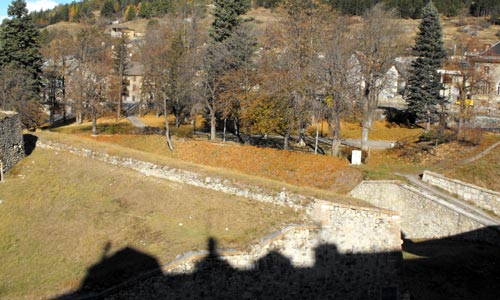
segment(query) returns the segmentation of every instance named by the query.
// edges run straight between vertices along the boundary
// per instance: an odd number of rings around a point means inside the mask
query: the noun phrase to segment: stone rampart
[[[422,181],[423,181],[440,188],[448,192],[456,195],[464,200],[472,202],[475,205],[481,208],[491,211],[497,215],[500,215],[500,193],[454,179],[446,177],[440,174],[428,171],[424,171]]]
[[[220,284],[223,289],[210,290],[223,299],[292,299],[290,293],[301,299],[300,293],[308,293],[308,298],[319,299],[330,297],[335,299],[401,299],[401,268],[402,264],[399,215],[375,209],[359,210],[354,207],[340,207],[328,202],[320,201],[314,205],[314,213],[321,220],[319,225],[300,225],[287,227],[266,237],[247,251],[202,251],[186,253],[163,267],[161,276],[156,276],[130,287],[110,293],[109,299],[127,299],[138,294],[147,299],[154,299],[164,293],[174,298],[184,295],[185,291],[177,289],[169,281],[191,286],[205,286],[204,278],[209,278],[210,282],[208,289],[212,289],[218,278],[224,278]],[[161,286],[168,286],[168,290],[162,291]],[[384,294],[388,294],[387,298],[380,297]]]
[[[380,299],[382,293],[389,295],[387,299],[399,299],[402,291],[400,279],[402,259],[401,252],[400,219],[399,214],[388,210],[372,207],[361,207],[331,202],[282,191],[276,194],[268,194],[258,187],[244,186],[218,178],[205,177],[195,173],[127,158],[118,157],[102,153],[46,141],[39,141],[37,147],[64,150],[80,155],[136,170],[146,175],[211,189],[260,201],[281,205],[285,205],[306,211],[316,225],[300,225],[287,227],[266,237],[247,251],[223,251],[215,253],[211,250],[186,253],[162,267],[162,275],[140,280],[133,283],[126,283],[102,292],[112,299],[127,299],[141,295],[141,299],[158,299],[164,292],[173,298],[180,297],[186,293],[185,289],[175,289],[168,282],[179,282],[191,286],[207,284],[202,278],[209,278],[209,289],[213,288],[214,278],[224,278],[222,291],[218,289],[216,293],[231,293],[226,297],[221,295],[220,299],[266,298],[251,294],[247,296],[240,294],[247,289],[258,287],[260,294],[264,290],[271,293],[304,293],[308,289],[311,294],[318,295],[317,299],[334,296],[339,299]],[[164,291],[161,287],[168,285],[169,289]]]
[[[412,239],[434,239],[455,236],[461,236],[465,239],[483,241],[498,245],[500,244],[500,230],[497,228],[480,220],[472,214],[441,199],[435,196],[418,189],[402,183],[398,181],[364,181],[351,191],[351,195],[371,203],[375,206],[396,211],[401,214],[401,224],[402,230],[406,237]]]
[[[24,157],[24,147],[22,130],[21,125],[18,114],[13,112],[6,112],[0,111],[0,160],[3,165],[3,172],[7,171],[13,167],[16,163]]]
[[[254,263],[272,251],[280,253],[289,260],[296,267],[312,267],[315,262],[315,249],[323,245],[335,245],[337,253],[343,255],[355,254],[400,253],[402,241],[400,235],[400,218],[398,214],[378,209],[360,209],[356,207],[339,206],[330,202],[318,200],[314,205],[314,218],[319,221],[319,225],[297,225],[287,227],[264,238],[247,252],[224,252],[220,253],[223,260],[227,261],[231,266],[241,269],[251,269]],[[165,272],[182,273],[193,271],[196,263],[209,253],[205,251],[183,254],[177,261],[167,264],[164,268]]]

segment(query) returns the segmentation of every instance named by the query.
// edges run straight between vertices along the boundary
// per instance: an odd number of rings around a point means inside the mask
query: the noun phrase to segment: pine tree
[[[213,14],[215,19],[212,24],[209,34],[212,39],[217,42],[222,42],[231,35],[236,28],[242,21],[240,15],[245,13],[250,7],[249,1],[229,0],[214,0],[214,4],[215,6]]]
[[[408,110],[417,120],[425,120],[427,123],[427,130],[430,130],[430,124],[435,118],[437,114],[436,105],[443,101],[440,95],[441,84],[438,70],[441,66],[441,61],[447,56],[443,46],[442,30],[439,19],[439,15],[437,10],[431,0],[424,8],[422,12],[422,19],[414,48],[413,49],[413,54],[416,58],[413,62],[410,70],[407,89],[408,93],[406,99],[408,103]]]
[[[40,81],[39,77],[41,73],[42,60],[40,52],[39,33],[32,21],[28,13],[25,0],[14,0],[10,5],[8,9],[8,15],[12,18],[5,20],[0,32],[0,67],[11,64],[29,71],[32,75],[34,80]]]
[[[23,124],[27,127],[34,127],[37,125],[39,112],[40,112],[39,95],[41,88],[42,59],[40,51],[39,33],[30,17],[24,0],[15,0],[8,6],[8,14],[10,18],[4,21],[0,30],[0,73],[8,73],[8,76],[21,76],[24,78],[17,78],[23,81],[23,89],[26,96],[16,100],[7,107],[2,107],[5,109],[13,109],[19,111]],[[6,93],[15,92],[14,90],[8,91]]]

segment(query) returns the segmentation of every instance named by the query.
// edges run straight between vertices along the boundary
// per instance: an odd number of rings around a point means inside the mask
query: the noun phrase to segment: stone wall
[[[364,181],[351,191],[351,195],[371,203],[379,207],[396,211],[401,214],[401,224],[402,230],[406,237],[412,239],[434,239],[454,236],[474,240],[484,241],[499,245],[500,243],[500,231],[491,224],[487,224],[468,212],[441,199],[418,189],[402,183],[398,181]]]
[[[422,180],[430,184],[438,187],[448,192],[456,195],[464,200],[472,202],[475,205],[481,208],[491,211],[497,215],[500,215],[500,193],[467,183],[454,179],[448,178],[440,174],[428,171],[424,171]]]
[[[209,245],[208,250],[186,253],[161,268],[161,275],[141,276],[139,280],[122,284],[99,293],[99,298],[106,294],[109,299],[277,299],[290,299],[303,298],[300,293],[306,293],[304,298],[324,299],[332,297],[338,299],[400,299],[403,289],[400,280],[402,260],[401,252],[400,219],[399,214],[388,210],[371,207],[363,207],[331,202],[282,191],[275,194],[268,194],[258,187],[244,186],[219,178],[206,177],[195,173],[127,158],[112,156],[107,154],[46,141],[39,141],[37,147],[62,150],[136,170],[143,174],[250,198],[254,200],[289,206],[306,212],[316,225],[300,225],[287,227],[266,237],[247,251],[219,251]],[[93,266],[96,270],[103,267]]]
[[[247,251],[217,251],[217,249],[187,253],[162,268],[162,274],[112,292],[108,292],[108,299],[127,299],[139,296],[142,299],[198,298],[215,299],[371,299],[400,299],[404,289],[401,284],[401,269],[402,263],[399,216],[394,213],[378,209],[359,209],[355,207],[340,206],[324,201],[320,201],[314,204],[314,215],[321,221],[317,226],[307,225],[291,226],[267,236]],[[187,291],[186,286],[194,287]]]
[[[36,147],[66,151],[81,156],[87,157],[108,163],[132,169],[145,175],[204,188],[259,201],[280,205],[288,206],[297,209],[305,209],[309,214],[312,209],[312,204],[317,199],[313,197],[309,197],[289,192],[284,189],[279,192],[269,192],[258,186],[246,185],[222,178],[204,176],[194,172],[173,168],[168,166],[155,164],[148,162],[125,157],[115,156],[100,152],[49,141],[42,140],[38,140]]]
[[[0,160],[3,164],[3,172],[7,171],[13,167],[16,163],[24,157],[24,147],[22,130],[21,125],[18,114],[13,112],[4,112],[0,111]]]

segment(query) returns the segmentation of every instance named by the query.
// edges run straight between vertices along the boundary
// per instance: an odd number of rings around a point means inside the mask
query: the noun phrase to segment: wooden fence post
[[[4,180],[3,166],[3,162],[1,160],[0,163],[0,182],[3,182]]]

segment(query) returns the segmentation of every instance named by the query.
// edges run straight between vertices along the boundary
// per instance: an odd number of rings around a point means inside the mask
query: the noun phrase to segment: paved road
[[[402,176],[409,180],[413,184],[425,191],[440,198],[453,205],[458,207],[467,212],[475,216],[479,220],[485,224],[492,226],[496,226],[500,225],[500,218],[487,213],[479,208],[463,200],[454,197],[447,193],[443,192],[432,186],[420,180],[417,175],[405,174],[396,173],[396,175]]]
[[[141,128],[145,128],[146,126],[140,119],[134,116],[128,116],[127,119],[131,122],[134,127]]]

